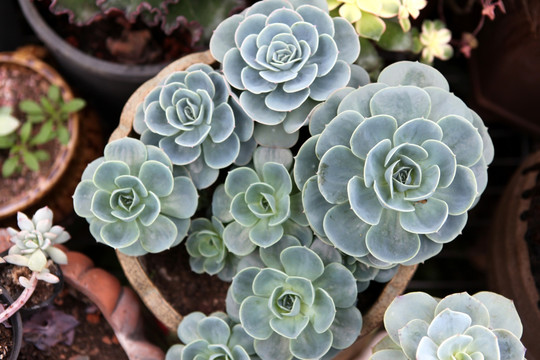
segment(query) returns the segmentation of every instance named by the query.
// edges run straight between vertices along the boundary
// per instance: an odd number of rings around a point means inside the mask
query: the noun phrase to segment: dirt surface
[[[170,250],[157,254],[149,254],[142,257],[142,262],[152,280],[166,300],[181,314],[187,314],[194,311],[200,311],[207,314],[217,311],[225,311],[225,300],[227,291],[230,284],[222,281],[216,276],[212,276],[205,274],[198,275],[192,271],[189,264],[189,256],[183,243]]]
[[[83,295],[72,288],[67,284],[64,289],[55,300],[54,304],[54,308],[72,316],[80,323],[76,326],[72,345],[67,345],[63,341],[45,350],[39,350],[32,344],[27,341],[23,341],[23,345],[18,360],[44,360],[48,359],[63,360],[63,359],[70,360],[99,360],[127,360],[128,358],[124,351],[119,344],[112,329],[94,304]],[[25,334],[23,339],[29,336]]]

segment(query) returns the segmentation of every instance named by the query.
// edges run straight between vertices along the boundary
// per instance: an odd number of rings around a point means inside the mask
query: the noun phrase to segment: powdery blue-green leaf
[[[262,170],[262,180],[274,188],[275,194],[277,197],[288,196],[292,189],[292,182],[289,174],[287,170],[284,165],[271,162],[267,162],[269,163],[264,164]]]
[[[390,65],[381,71],[378,78],[378,82],[384,83],[391,86],[406,85],[413,85],[422,88],[430,86],[439,87],[449,92],[449,86],[447,81],[442,74],[432,67],[428,65],[416,62],[401,61]]]
[[[237,274],[233,280],[231,287],[231,295],[235,302],[240,303],[244,301],[248,297],[254,295],[252,287],[253,282],[255,278],[260,271],[260,268],[249,267],[244,269]]]
[[[98,189],[91,180],[82,180],[77,186],[74,193],[73,198],[74,209],[77,214],[82,217],[88,217],[93,216],[91,211],[91,207],[92,199],[95,193]]]
[[[260,220],[252,211],[247,205],[245,197],[245,193],[239,193],[231,200],[230,210],[235,220],[241,225],[245,227],[252,227]]]
[[[324,265],[318,255],[311,250],[301,247],[291,247],[281,252],[280,257],[285,273],[290,276],[298,276],[306,278],[313,281],[323,274],[324,270]]]
[[[459,334],[463,334],[470,326],[472,321],[470,316],[464,313],[453,311],[449,309],[446,309],[434,317],[427,330],[427,335],[438,344],[440,344],[446,339]]]
[[[370,108],[370,102],[375,93],[387,87],[387,85],[382,83],[371,83],[373,84],[368,84],[357,89],[346,95],[338,106],[337,111],[338,114],[345,111],[350,110],[356,111],[360,114],[365,117],[369,117],[377,114],[372,114]]]
[[[308,179],[315,175],[318,168],[319,160],[315,154],[315,150],[316,146],[319,136],[313,136],[304,142],[300,148],[296,156],[293,170],[293,174],[294,180],[298,189],[302,189]]]
[[[231,197],[233,197],[240,193],[245,192],[250,185],[254,183],[259,182],[259,178],[257,174],[251,169],[243,167],[232,170],[228,175],[225,181],[225,192]]]
[[[429,324],[423,320],[418,319],[414,319],[409,322],[403,327],[398,330],[399,344],[404,352],[408,358],[412,359],[416,358],[416,351],[418,347],[419,343],[423,337],[427,335],[428,328]]]
[[[396,297],[387,309],[384,316],[384,325],[391,339],[397,344],[399,344],[399,338],[398,331],[406,325],[410,321],[416,319],[422,320],[429,324],[433,320],[435,309],[437,305],[437,301],[432,297],[427,294],[420,292],[414,292]]]
[[[354,177],[358,175],[362,175],[364,171],[363,165],[363,161],[355,156],[350,149],[344,146],[338,145],[328,150],[321,159],[318,170],[318,178],[319,189],[321,193],[327,201],[333,204],[338,204],[346,202],[349,198],[348,189],[343,185],[349,182]],[[324,136],[324,131],[321,137],[321,140]]]
[[[360,334],[362,326],[362,317],[360,311],[354,305],[353,307],[343,308],[338,308],[333,322],[330,329],[333,335],[332,347],[338,349],[345,349],[353,344]]]
[[[462,231],[466,224],[468,218],[467,213],[463,213],[463,214],[455,216],[449,215],[446,221],[442,227],[438,231],[434,233],[426,234],[429,239],[435,242],[443,244],[448,242],[456,238]]]
[[[349,63],[356,61],[360,52],[360,44],[357,40],[355,34],[354,29],[350,23],[344,19],[337,17],[338,18],[333,18],[335,33],[336,44],[338,49],[338,59],[343,60]]]
[[[253,280],[253,293],[258,296],[265,296],[269,297],[273,292],[276,287],[283,286],[287,277],[287,275],[281,271],[270,268],[266,268],[261,270]]]
[[[333,206],[333,205],[327,202],[322,195],[319,190],[317,182],[317,177],[314,176],[308,179],[303,188],[302,193],[302,200],[308,221],[313,230],[318,234],[324,234],[325,232],[323,224],[326,214]]]
[[[356,215],[359,218],[364,222],[371,225],[375,225],[379,223],[383,211],[383,207],[374,189],[366,187],[362,177],[356,176],[349,180],[347,185],[348,199],[352,210]]]
[[[470,336],[474,339],[467,347],[467,352],[473,354],[477,352],[483,355],[485,359],[496,359],[500,358],[500,352],[498,348],[498,344],[497,337],[492,331],[487,328],[482,326],[477,325],[468,328],[464,333],[464,335]]]
[[[289,276],[285,282],[284,288],[294,292],[301,298],[303,304],[308,306],[312,306],[315,299],[315,290],[313,286],[311,281],[305,278],[301,277]]]
[[[314,329],[317,333],[321,333],[327,331],[330,327],[334,321],[336,313],[336,309],[332,298],[324,289],[318,288],[315,292],[314,302],[311,308],[312,313],[310,314],[311,318],[311,323]]]
[[[210,40],[210,49],[213,55],[218,61],[222,62],[226,52],[235,46],[235,42],[234,33],[236,29],[244,17],[238,14],[230,17],[226,19],[219,24]]]
[[[290,350],[293,355],[299,358],[309,359],[312,358],[318,358],[324,355],[331,347],[333,336],[329,329],[328,331],[318,334],[309,323],[304,330],[296,339],[292,339],[290,343]]]
[[[156,161],[145,161],[140,167],[139,178],[145,186],[147,190],[152,192],[159,197],[163,197],[168,195],[174,190],[174,182],[171,170],[161,163]]]
[[[456,166],[456,174],[451,184],[447,187],[438,189],[434,197],[443,201],[448,205],[448,211],[450,215],[461,215],[471,207],[477,194],[476,181],[474,177],[474,173],[470,169],[460,165]]]
[[[295,145],[298,139],[299,135],[297,131],[291,133],[287,133],[284,128],[284,123],[279,124],[275,125],[265,125],[258,122],[255,126],[253,134],[255,141],[261,146],[283,148],[290,148]],[[296,110],[294,111],[288,114],[293,114]]]
[[[226,226],[223,235],[223,239],[228,249],[233,253],[240,256],[244,256],[250,254],[256,248],[256,244],[251,241],[249,235],[249,228],[244,227],[236,222],[232,222]]]
[[[206,164],[210,167],[216,169],[220,169],[231,165],[237,157],[240,151],[240,142],[236,134],[232,133],[227,139],[222,142],[218,143],[207,141],[202,144],[203,153]]]
[[[368,231],[366,237],[366,245],[372,255],[380,260],[393,263],[397,263],[404,262],[411,259],[417,254],[420,249],[420,240],[418,234],[411,233],[403,230],[399,221],[399,217],[394,213],[385,209],[379,223],[371,227]]]
[[[459,116],[450,115],[439,120],[437,124],[440,126],[444,133],[442,141],[445,144],[451,149],[456,156],[457,163],[466,166],[470,166],[477,162],[482,155],[482,138],[478,132],[469,121]]]
[[[412,233],[423,234],[427,234],[435,232],[439,230],[447,219],[448,213],[448,205],[443,201],[433,198],[424,201],[414,202],[415,211],[411,212],[402,212],[399,217],[401,225],[403,229]]]
[[[393,135],[393,141],[396,146],[405,143],[410,143],[424,146],[423,145],[426,140],[435,140],[440,141],[443,137],[443,131],[438,124],[430,120],[420,118],[418,119],[413,119],[406,122],[397,129]]]
[[[338,263],[331,263],[325,267],[324,272],[320,277],[316,279],[314,283],[315,287],[324,289],[332,298],[336,307],[341,308],[347,308],[351,306],[355,303],[357,295],[356,282],[351,272],[344,266]]]
[[[264,340],[260,340],[256,339],[254,342],[254,347],[257,354],[263,359],[278,359],[289,360],[293,358],[289,349],[289,340],[286,338],[281,336],[276,333],[272,333],[272,334],[269,338]]]
[[[273,330],[270,326],[270,319],[274,316],[270,311],[268,307],[268,301],[266,298],[254,296],[250,296],[243,301],[240,307],[240,320],[246,332],[255,339],[262,340],[268,339],[272,334]]]
[[[167,196],[160,199],[161,207],[161,212],[166,215],[172,216],[177,218],[184,219],[193,216],[197,208],[198,200],[198,196],[197,191],[192,181],[187,177],[181,176],[173,178],[173,185],[174,183],[173,191]]]
[[[330,71],[329,73],[324,76],[319,77],[315,79],[309,88],[309,96],[313,99],[319,101],[324,101],[330,94],[330,93],[336,89],[346,86],[350,79],[351,73],[350,66],[345,62],[341,60],[337,60],[334,67]]]
[[[387,139],[392,139],[397,128],[397,122],[392,116],[386,115],[378,115],[365,119],[355,130],[350,139],[350,148],[355,155],[361,159],[366,159],[367,155],[371,149],[381,141]]]
[[[500,350],[500,360],[525,359],[525,355],[526,349],[523,345],[519,340],[517,336],[511,332],[503,329],[494,329],[493,332],[497,338],[499,350]]]
[[[469,345],[473,341],[472,337],[465,335],[454,335],[453,337],[445,339],[437,348],[437,357],[445,359],[450,359],[454,354],[462,352],[466,352],[466,350]]]
[[[434,314],[437,315],[446,309],[464,313],[471,317],[472,320],[471,325],[489,326],[489,313],[487,307],[478,300],[466,293],[457,293],[448,296],[441,300],[435,309]]]
[[[386,350],[382,350],[374,353],[370,358],[370,360],[409,360],[409,358],[400,350],[396,350],[388,349]]]
[[[332,243],[348,255],[355,256],[366,256],[369,252],[366,245],[366,234],[370,227],[369,225],[357,217],[351,209],[349,204],[341,204],[334,207],[326,213],[323,224],[324,228],[324,232]]]
[[[153,253],[157,253],[170,248],[177,237],[178,230],[175,224],[170,219],[163,215],[158,215],[155,221],[151,225],[139,227],[140,233],[140,239],[142,247],[147,251]]]
[[[216,317],[208,317],[201,320],[198,325],[198,332],[200,336],[211,344],[220,344],[227,345],[230,335],[230,329],[228,324],[223,320]]]
[[[95,172],[92,180],[95,185],[99,188],[104,190],[111,191],[115,190],[117,187],[115,183],[115,179],[120,176],[130,174],[130,170],[127,164],[122,162],[112,160],[114,161],[107,161],[100,164],[97,168]]]
[[[403,86],[399,87],[393,87],[380,90],[373,96],[370,102],[371,115],[376,115],[383,114],[393,116],[397,121],[399,126],[412,119],[427,117],[431,108],[431,104],[429,96],[425,91],[417,87],[411,86]]]
[[[140,233],[140,229],[136,222],[132,221],[133,222],[117,222],[109,223],[105,225],[101,228],[100,235],[104,242],[108,245],[114,248],[122,248],[130,245],[137,241],[139,237]]]
[[[107,161],[119,161],[127,164],[132,174],[138,174],[139,168],[146,159],[147,155],[147,151],[145,145],[138,140],[131,138],[121,138],[123,139],[116,140],[110,143],[105,147],[104,156]]]
[[[492,292],[482,291],[484,292],[479,292],[473,295],[473,297],[481,302],[488,309],[490,318],[489,327],[493,329],[502,329],[507,330],[514,334],[516,337],[521,338],[523,331],[523,327],[513,301],[510,300],[498,294]]]
[[[309,127],[311,135],[315,136],[321,133],[324,129],[327,123],[328,123],[338,114],[337,109],[344,97],[350,93],[355,90],[351,87],[345,87],[347,88],[342,88],[335,91],[323,102],[314,107],[312,111],[309,116]]]
[[[290,339],[294,339],[298,337],[306,327],[309,323],[309,319],[307,316],[298,314],[300,315],[293,317],[272,318],[270,321],[270,325],[273,331],[280,335]]]
[[[252,242],[261,247],[267,247],[272,245],[276,243],[283,236],[284,232],[283,227],[279,224],[274,226],[270,226],[267,219],[260,219],[255,226],[250,229],[249,234],[249,238]]]

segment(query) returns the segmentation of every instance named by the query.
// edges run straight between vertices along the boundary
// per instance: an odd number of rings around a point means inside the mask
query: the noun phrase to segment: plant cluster
[[[413,292],[396,298],[387,309],[384,316],[384,322],[388,335],[375,346],[370,360],[394,359],[392,360],[433,359],[447,360],[456,359],[504,359],[523,360],[526,349],[520,341],[523,330],[521,321],[512,301],[500,295],[490,292],[479,292],[472,296],[466,293],[453,294],[439,300],[423,292]]]
[[[85,105],[84,100],[77,98],[65,102],[58,86],[50,85],[46,96],[41,97],[39,103],[32,100],[24,100],[19,103],[19,109],[27,116],[24,121],[14,118],[11,114],[12,108],[2,108],[0,116],[0,124],[2,128],[0,132],[0,149],[9,149],[9,154],[2,167],[2,176],[6,178],[14,174],[19,173],[25,168],[35,171],[39,171],[39,162],[49,160],[50,154],[40,146],[57,139],[63,146],[68,144],[70,136],[67,124],[70,115],[82,109]]]
[[[20,230],[9,227],[8,230],[13,244],[10,248],[7,255],[2,258],[0,258],[1,262],[7,262],[19,266],[28,267],[32,273],[30,279],[21,276],[18,280],[21,286],[25,288],[17,300],[16,300],[6,309],[0,313],[0,323],[4,322],[8,318],[15,313],[26,303],[33,293],[39,280],[51,283],[57,283],[59,280],[57,276],[51,273],[48,268],[52,261],[58,264],[67,264],[67,256],[62,250],[54,245],[66,243],[71,237],[61,226],[53,225],[53,213],[47,206],[38,210],[31,219],[20,211],[17,216],[17,222]]]
[[[355,29],[344,17],[331,18],[326,1],[262,0],[239,14],[230,17],[218,26],[210,42],[211,52],[220,64],[219,71],[201,63],[171,74],[149,92],[135,114],[134,128],[142,140],[126,138],[109,143],[103,157],[89,164],[74,195],[75,212],[89,220],[91,233],[97,240],[132,256],[164,251],[185,241],[193,272],[216,275],[231,283],[227,298],[227,315],[193,313],[184,318],[177,331],[184,344],[170,348],[167,359],[329,359],[352,344],[361,332],[362,320],[356,298],[373,281],[389,281],[401,265],[417,264],[430,258],[461,233],[467,221],[467,213],[478,201],[487,184],[487,167],[493,158],[493,146],[482,120],[449,90],[448,81],[431,66],[405,61],[388,66],[372,84],[366,72],[353,63],[361,49]],[[406,29],[409,15],[416,17],[424,2],[397,2],[396,15]],[[202,197],[199,208],[197,189],[210,189],[211,203]],[[295,157],[291,148],[302,135],[306,135]],[[362,8],[361,17],[367,22],[370,12]]]

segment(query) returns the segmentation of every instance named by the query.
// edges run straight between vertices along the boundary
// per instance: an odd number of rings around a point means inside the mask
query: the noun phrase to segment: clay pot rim
[[[13,340],[13,346],[11,350],[10,357],[6,360],[17,360],[20,350],[22,346],[22,339],[23,331],[21,315],[17,312],[9,318],[9,320],[12,326]],[[12,297],[4,287],[0,285],[0,298],[2,298],[9,304],[13,303]]]
[[[0,206],[0,219],[6,218],[24,209],[33,205],[48,193],[58,182],[64,174],[73,156],[78,142],[79,134],[79,113],[72,113],[69,118],[68,123],[68,128],[70,132],[70,139],[67,145],[61,145],[61,149],[58,155],[54,161],[46,181],[39,182],[32,188],[11,199],[8,203]],[[17,65],[31,70],[45,78],[49,83],[58,86],[60,89],[65,102],[74,99],[73,92],[69,86],[56,70],[42,61],[28,54],[21,52],[4,52],[0,54],[0,63],[7,63]]]
[[[183,317],[164,298],[148,276],[139,258],[125,255],[117,250],[116,253],[125,274],[132,286],[152,313],[170,330],[175,332]],[[128,100],[121,114],[119,125],[110,137],[109,142],[128,136],[132,131],[132,126],[136,108],[143,101],[145,96],[165,77],[171,72],[184,70],[192,64],[198,62],[213,64],[215,60],[209,51],[206,51],[185,56],[165,67],[162,71],[139,87]],[[397,273],[390,282],[386,284],[374,305],[363,316],[363,327],[359,338],[353,345],[340,353],[339,358],[344,359],[355,351],[355,345],[362,337],[372,333],[382,325],[382,321],[385,310],[394,298],[402,293],[415,272],[418,265],[412,266],[400,266]]]

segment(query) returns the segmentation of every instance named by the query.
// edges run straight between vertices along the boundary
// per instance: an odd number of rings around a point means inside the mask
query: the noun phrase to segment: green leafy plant
[[[87,166],[73,196],[74,208],[78,215],[87,219],[90,224],[90,232],[98,242],[104,243],[129,255],[142,255],[150,252],[154,253],[163,251],[179,244],[187,234],[190,224],[190,217],[195,213],[198,203],[198,193],[191,179],[186,176],[177,176],[173,173],[171,161],[163,151],[155,146],[147,145],[133,138],[123,138],[110,143],[105,147],[104,156],[95,160]]]
[[[177,333],[179,338],[185,345],[173,345],[167,352],[165,360],[174,360],[181,359],[185,360],[208,359],[245,360],[255,359],[255,352],[253,346],[254,339],[247,334],[240,324],[234,323],[224,312],[215,312],[206,317],[203,313],[197,312],[193,312],[184,317],[178,327]]]
[[[52,261],[58,264],[67,264],[67,256],[62,250],[54,245],[64,243],[70,239],[70,235],[65,231],[63,227],[57,225],[53,226],[53,213],[47,206],[36,211],[31,220],[25,213],[18,212],[17,217],[17,222],[20,229],[8,228],[8,232],[11,237],[10,241],[14,244],[9,248],[8,255],[0,258],[1,262],[7,262],[12,264],[29,268],[32,272],[30,279],[26,278],[22,276],[18,278],[20,284],[25,288],[17,300],[12,303],[7,309],[0,313],[0,324],[16,312],[26,303],[33,293],[39,280],[51,283],[56,283],[59,281],[58,277],[50,273],[48,268]]]
[[[388,334],[374,348],[370,360],[380,360],[391,359],[395,360],[430,359],[448,360],[459,359],[505,359],[519,360],[524,359],[525,348],[520,341],[523,329],[521,321],[512,301],[500,295],[490,292],[479,292],[472,296],[466,293],[453,294],[439,300],[423,292],[412,292],[396,298],[387,309],[384,316],[384,324]]]
[[[263,260],[265,268],[248,267],[240,271],[234,279],[228,293],[227,304],[227,312],[232,319],[240,322],[247,333],[255,339],[254,344],[255,352],[264,360],[287,359],[311,359],[330,358],[341,349],[345,349],[353,343],[359,335],[362,324],[361,314],[355,306],[357,294],[356,282],[351,272],[340,263],[331,263],[325,266],[324,261],[313,251],[303,246],[291,246],[281,251],[277,246],[273,252],[268,252]]]
[[[313,136],[303,144],[296,158],[294,170],[294,177],[298,187],[302,189],[303,206],[308,220],[314,231],[346,254],[360,259],[369,266],[384,268],[397,264],[417,264],[437,254],[445,243],[450,242],[460,234],[467,222],[467,211],[475,205],[487,184],[487,165],[493,160],[493,145],[482,120],[459,99],[449,91],[446,79],[434,68],[419,63],[399,62],[388,67],[380,74],[378,82],[357,89],[345,88],[338,91],[312,113],[310,121],[310,131]]]
[[[2,177],[8,177],[16,173],[20,173],[25,167],[33,171],[39,171],[39,162],[48,160],[51,156],[47,151],[38,147],[56,139],[63,145],[68,144],[70,137],[67,125],[70,114],[77,112],[85,106],[84,100],[77,98],[65,102],[61,95],[60,90],[57,85],[51,85],[48,90],[47,95],[42,97],[39,103],[32,100],[24,100],[19,103],[19,108],[27,117],[18,128],[18,132],[13,129],[13,119],[6,125],[8,129],[12,129],[11,133],[0,136],[0,149],[9,149],[9,154],[2,167]],[[10,115],[4,109],[3,114],[4,121],[8,121]]]

